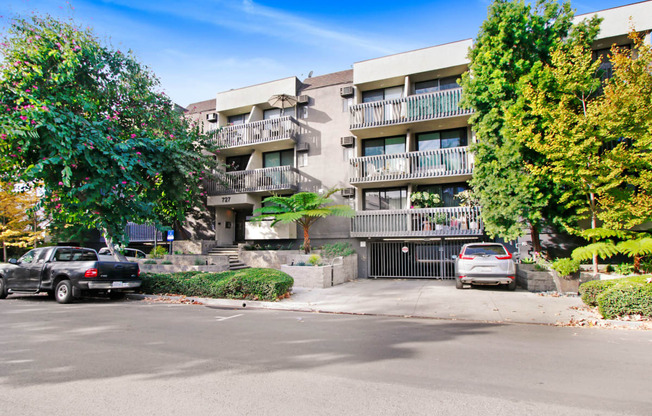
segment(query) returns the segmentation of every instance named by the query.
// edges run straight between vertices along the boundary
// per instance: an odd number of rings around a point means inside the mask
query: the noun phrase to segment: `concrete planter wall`
[[[143,264],[139,266],[142,273],[172,273],[190,271],[197,271],[215,273],[222,272],[228,270],[228,265],[205,265],[201,266],[187,265],[179,265],[171,264],[173,265],[150,264]]]
[[[179,241],[173,241],[172,246],[172,251],[179,251],[185,254],[206,254],[209,250],[217,245],[217,242],[214,240],[181,240]]]
[[[221,272],[229,269],[228,256],[189,255],[166,255],[160,259],[154,259],[158,264],[145,264],[145,261],[152,259],[142,259],[138,260],[139,265],[141,272],[164,273],[170,273],[188,271]],[[173,264],[160,264],[164,261],[169,261]],[[204,264],[198,265],[199,261]]]
[[[535,264],[517,264],[517,284],[531,292],[538,292],[557,291],[557,287],[554,280],[553,274],[549,271],[535,271]]]
[[[295,266],[281,265],[281,271],[286,273],[294,279],[294,287],[311,288],[324,288],[334,286],[332,285],[343,283],[343,281],[334,282],[330,279],[334,278],[336,269],[341,269],[342,266]],[[342,277],[342,273],[337,273],[338,277]]]

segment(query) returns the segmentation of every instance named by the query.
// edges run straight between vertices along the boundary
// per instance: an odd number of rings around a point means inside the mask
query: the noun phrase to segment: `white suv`
[[[506,249],[504,245],[497,243],[472,243],[463,246],[459,255],[455,259],[455,267],[456,285],[457,289],[461,289],[466,285],[476,284],[479,285],[498,285],[502,284],[507,285],[507,290],[515,290],[516,286],[515,274],[515,265],[512,254]]]

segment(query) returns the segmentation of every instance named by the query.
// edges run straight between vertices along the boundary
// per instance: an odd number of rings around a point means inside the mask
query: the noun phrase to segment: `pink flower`
[[[125,185],[127,184],[127,181],[122,181],[122,184]]]
[[[172,139],[174,138],[174,135],[172,134],[171,133],[169,137]]]
[[[22,115],[18,117],[22,120],[27,120],[27,117],[23,115]]]
[[[32,91],[30,89],[26,89],[26,90],[24,91],[28,93]]]
[[[58,184],[60,186],[64,185],[62,184],[64,183],[60,181]]]
[[[131,138],[136,138],[136,134],[131,134]]]
[[[42,108],[44,111],[49,111],[49,108],[47,106],[43,105]]]
[[[136,152],[136,155],[141,155],[141,152]]]
[[[91,179],[88,177],[85,178],[86,182],[87,181]]]

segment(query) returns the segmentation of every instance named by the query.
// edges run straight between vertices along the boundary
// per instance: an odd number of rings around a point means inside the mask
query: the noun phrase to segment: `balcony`
[[[448,207],[446,208],[431,208],[399,210],[358,211],[351,222],[351,237],[440,237],[463,236],[481,236],[483,232],[483,225],[481,220],[479,207]]]
[[[267,168],[241,171],[227,172],[221,174],[220,182],[210,181],[206,182],[205,187],[209,196],[219,195],[249,193],[261,193],[287,191],[296,191],[298,187],[300,175],[296,168],[289,166],[281,166]]]
[[[376,127],[395,125],[463,116],[471,114],[472,110],[463,109],[458,106],[462,95],[462,88],[457,88],[448,90],[431,93],[414,95],[398,99],[371,102],[355,105],[350,108],[350,130],[355,130]]]
[[[238,125],[223,127],[219,131],[214,142],[220,149],[220,153],[225,156],[237,155],[249,153],[255,148],[262,151],[270,151],[286,149],[295,145],[298,132],[298,125],[295,119],[291,116],[280,117],[280,118],[257,121]]]
[[[390,182],[395,185],[430,182],[434,178],[445,178],[460,177],[459,180],[464,180],[473,173],[473,155],[468,151],[468,147],[456,147],[452,148],[424,151],[351,158],[349,166],[349,182],[354,185],[361,186],[365,184],[377,184],[381,182]]]

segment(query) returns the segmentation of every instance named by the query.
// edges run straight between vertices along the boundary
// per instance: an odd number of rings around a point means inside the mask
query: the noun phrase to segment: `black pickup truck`
[[[4,298],[11,293],[31,293],[46,292],[53,296],[59,303],[69,303],[75,298],[87,293],[108,294],[114,299],[123,296],[125,290],[132,290],[141,286],[141,281],[138,263],[126,262],[99,261],[97,252],[89,248],[58,246],[32,249],[19,259],[10,259],[8,264],[0,264],[0,299]]]

